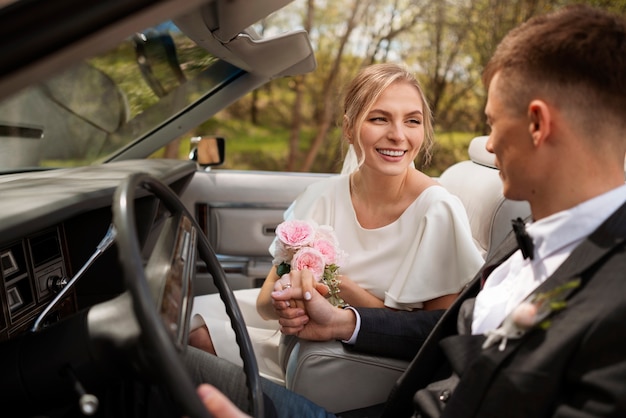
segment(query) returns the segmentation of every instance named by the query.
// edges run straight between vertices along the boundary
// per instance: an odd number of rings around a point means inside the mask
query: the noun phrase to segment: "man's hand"
[[[316,341],[325,341],[339,339],[349,339],[353,332],[356,325],[356,317],[352,311],[338,308],[327,301],[320,291],[327,293],[327,288],[322,284],[315,281],[311,272],[307,270],[293,271],[280,279],[285,281],[280,290],[276,290],[272,294],[273,303],[280,317],[281,332],[287,335],[296,335],[301,338]]]
[[[206,408],[213,417],[218,418],[251,418],[240,410],[221,392],[213,386],[207,384],[203,384],[197,387],[197,393]]]

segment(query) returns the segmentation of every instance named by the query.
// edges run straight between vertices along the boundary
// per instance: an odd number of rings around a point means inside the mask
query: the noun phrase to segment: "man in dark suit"
[[[507,34],[484,70],[483,80],[489,91],[485,112],[491,131],[486,148],[496,156],[506,198],[529,201],[533,218],[526,227],[521,220],[515,223],[518,235],[511,234],[432,329],[441,312],[399,312],[386,309],[338,309],[331,306],[317,290],[309,271],[291,273],[291,287],[274,293],[277,308],[282,310],[282,332],[310,340],[347,340],[356,350],[405,358],[419,351],[381,408],[383,416],[456,417],[626,417],[626,189],[623,166],[626,147],[626,19],[584,6],[577,6],[532,19]],[[289,393],[269,395],[280,412],[282,402],[290,402]],[[302,306],[286,308],[284,301],[303,299]]]

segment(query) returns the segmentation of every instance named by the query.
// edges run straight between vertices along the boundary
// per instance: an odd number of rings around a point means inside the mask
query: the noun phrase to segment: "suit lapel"
[[[457,411],[462,410],[469,416],[473,416],[480,403],[480,397],[475,394],[485,392],[493,375],[497,371],[504,360],[513,354],[525,340],[526,334],[521,338],[508,341],[504,350],[500,351],[496,345],[484,350],[479,347],[485,336],[478,335],[452,336],[445,339],[441,343],[455,371],[463,376],[455,390],[455,396],[451,397],[446,408]],[[529,296],[529,299],[541,294],[547,294],[558,289],[559,299],[565,300],[585,285],[584,281],[577,287],[568,287],[567,283],[577,278],[581,278],[584,272],[601,262],[615,249],[626,240],[626,203],[615,212],[595,231],[577,247],[559,268]],[[472,363],[471,358],[477,359]]]
[[[536,289],[534,293],[545,292],[562,285],[568,280],[581,274],[599,261],[620,244],[626,240],[626,204],[624,204],[595,231],[576,248],[574,250],[565,262],[556,270],[554,274]]]

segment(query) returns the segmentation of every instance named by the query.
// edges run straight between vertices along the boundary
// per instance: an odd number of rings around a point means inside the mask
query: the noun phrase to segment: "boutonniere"
[[[549,318],[552,313],[560,311],[566,308],[567,304],[565,299],[570,292],[569,291],[580,286],[581,280],[578,278],[545,292],[531,294],[528,298],[519,304],[505,319],[500,327],[486,332],[486,339],[482,346],[485,349],[499,343],[498,349],[501,351],[505,350],[508,339],[519,339],[529,331],[534,328],[547,329],[551,323]]]

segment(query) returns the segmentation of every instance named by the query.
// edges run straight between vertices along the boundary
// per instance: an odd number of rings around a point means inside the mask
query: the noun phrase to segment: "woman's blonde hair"
[[[344,138],[352,133],[354,142],[361,148],[360,129],[371,108],[385,89],[395,82],[404,82],[413,86],[418,92],[421,99],[423,108],[424,140],[421,151],[424,156],[424,165],[429,163],[434,142],[433,120],[432,113],[420,84],[412,73],[399,64],[391,63],[384,63],[370,65],[361,69],[352,81],[347,86],[344,98],[344,113],[342,126]],[[346,169],[345,162],[343,172],[353,171],[362,165],[363,155],[356,163],[348,164],[351,168]],[[355,159],[355,155],[350,158]]]

